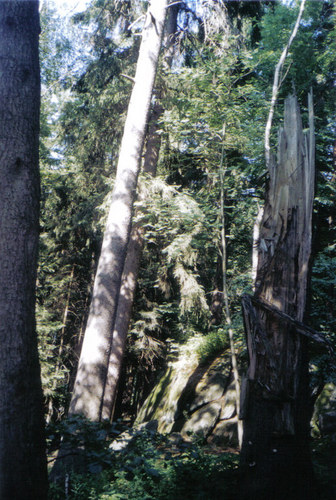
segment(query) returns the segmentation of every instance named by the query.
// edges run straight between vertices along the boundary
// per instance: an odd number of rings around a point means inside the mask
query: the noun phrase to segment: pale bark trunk
[[[248,389],[242,402],[242,416],[244,420],[244,438],[241,456],[242,486],[241,499],[255,499],[314,499],[314,491],[312,483],[312,469],[309,450],[309,397],[306,336],[308,331],[302,323],[305,313],[311,246],[312,211],[314,195],[314,141],[312,96],[309,97],[310,120],[308,133],[303,132],[300,114],[296,98],[292,96],[285,101],[285,117],[284,128],[280,131],[277,166],[271,159],[269,172],[270,178],[261,226],[255,294],[253,298],[245,297],[243,302],[245,323],[249,352]]]
[[[37,1],[1,0],[0,5],[0,263],[0,457],[0,499],[28,500],[43,499],[47,498],[47,474],[44,437],[43,404],[34,313],[39,223],[39,173],[38,168],[40,87],[38,51],[39,19]]]
[[[118,163],[117,174],[94,285],[91,305],[69,412],[73,414],[79,413],[92,420],[100,421],[101,415],[113,327],[115,321],[121,278],[125,262],[127,245],[129,239],[133,207],[150,104],[161,44],[167,0],[153,0],[149,7],[143,32],[133,89],[128,110]]]
[[[260,225],[262,220],[263,212],[263,207],[258,206],[257,216],[254,223],[253,231],[253,235],[252,258],[252,271],[251,275],[253,292],[255,289],[255,283],[257,275],[258,259],[258,255],[260,240]]]
[[[137,223],[132,229],[127,251],[118,301],[117,312],[113,331],[111,351],[109,359],[107,379],[105,383],[102,413],[102,419],[112,419],[117,393],[118,385],[126,343],[127,336],[136,288],[144,239],[144,228]],[[157,160],[160,146],[160,136],[152,130],[149,135],[150,141],[147,145],[143,171],[155,177]],[[154,117],[153,128],[158,128],[156,119]],[[140,193],[140,197],[145,197],[145,193]]]
[[[137,223],[132,229],[128,246],[118,302],[117,311],[113,332],[107,378],[105,386],[102,413],[102,418],[112,420],[117,396],[118,386],[123,360],[137,282],[144,240],[144,228]],[[159,121],[163,114],[164,110],[160,101],[162,96],[159,95],[152,111],[149,129],[147,135],[147,140],[143,168],[145,174],[155,177],[159,155],[161,142],[160,126]],[[177,5],[169,8],[165,32],[165,49],[164,62],[168,69],[171,67],[173,56],[179,6]],[[145,199],[148,194],[140,187],[139,198]]]

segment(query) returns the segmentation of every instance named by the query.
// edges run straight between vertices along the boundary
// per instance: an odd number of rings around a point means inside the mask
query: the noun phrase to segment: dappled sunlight
[[[37,279],[37,325],[47,419],[48,460],[52,467],[50,500],[119,498],[125,500],[317,500],[309,498],[315,485],[308,447],[313,444],[313,458],[322,486],[319,500],[332,500],[334,462],[327,445],[335,438],[336,407],[333,352],[336,310],[334,57],[335,12],[330,2],[141,1],[89,1],[86,9],[79,10],[82,0],[73,0],[71,19],[49,0],[42,0],[40,45],[42,103],[40,117],[41,219],[40,253]],[[29,163],[22,164],[22,148],[11,157],[2,203],[8,201],[9,186],[28,189]],[[0,57],[17,18],[0,18]],[[9,89],[28,96],[30,74],[26,67]],[[8,421],[16,423],[23,400],[3,392],[14,413],[3,412]],[[3,270],[16,291],[25,290],[25,282]],[[2,81],[21,57],[15,46],[11,62],[5,66]],[[21,224],[30,223],[21,205],[14,214]],[[4,139],[14,123],[10,112],[5,120]],[[308,423],[315,405],[312,442]],[[11,362],[20,354],[16,347],[5,362]],[[19,392],[24,376],[15,377],[15,386]],[[12,242],[20,239],[20,231],[12,231]],[[2,153],[10,154],[10,141],[5,144]],[[241,428],[244,423],[244,444],[240,447]],[[2,326],[6,354],[6,322]],[[6,202],[0,228],[6,223]],[[312,272],[310,254],[317,256]],[[8,447],[13,456],[21,446]],[[316,126],[316,175],[314,172]]]

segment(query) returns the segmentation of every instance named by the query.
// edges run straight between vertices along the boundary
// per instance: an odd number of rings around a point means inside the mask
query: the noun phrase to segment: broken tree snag
[[[314,156],[314,132],[312,95],[309,95],[309,128],[304,132],[296,96],[289,96],[285,101],[284,124],[279,133],[278,155],[269,162],[269,178],[264,211],[260,228],[257,270],[254,297],[243,299],[243,313],[249,353],[249,365],[243,405],[244,437],[241,455],[242,499],[314,499],[314,489],[312,483],[312,469],[309,450],[310,414],[308,372],[307,337],[321,342],[320,335],[304,325],[311,247],[311,233],[315,175]]]

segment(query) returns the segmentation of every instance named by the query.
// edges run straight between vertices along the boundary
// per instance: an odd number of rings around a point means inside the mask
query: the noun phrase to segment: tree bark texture
[[[102,419],[112,420],[116,401],[119,381],[126,345],[127,336],[130,322],[144,241],[145,231],[141,225],[135,224],[132,229],[128,245],[118,301],[117,310],[113,331],[106,383],[104,390],[102,413]],[[143,165],[143,172],[155,178],[161,143],[160,120],[164,112],[161,100],[162,89],[159,82],[159,88],[155,103],[152,110],[146,140],[146,144]],[[177,31],[177,17],[180,5],[175,5],[169,8],[166,22],[164,40],[164,63],[169,71],[172,63],[176,31]],[[144,192],[140,185],[139,195],[140,199],[145,199],[148,193]]]
[[[307,330],[303,324],[305,312],[310,262],[312,214],[315,175],[314,158],[314,133],[312,96],[309,96],[309,130],[304,133],[296,96],[289,96],[285,102],[284,125],[279,134],[278,158],[271,159],[269,167],[269,182],[259,236],[258,263],[254,296],[243,300],[243,307],[249,354],[249,366],[247,380],[244,385],[241,415],[244,419],[244,437],[241,455],[241,499],[314,499],[313,478],[309,447],[310,400],[308,378]]]
[[[160,49],[167,3],[167,0],[153,0],[149,6],[143,31],[133,90],[131,95],[120,152],[114,189],[95,280],[92,299],[74,389],[70,406],[70,414],[82,414],[92,420],[99,421],[102,416],[103,401],[113,329],[116,313],[121,280],[130,233],[133,207],[147,122]]]
[[[39,176],[38,165],[40,89],[38,47],[39,26],[38,1],[0,0],[0,263],[0,458],[0,498],[4,500],[44,500],[47,496],[47,474],[44,437],[43,404],[35,322],[35,294],[39,224]]]
[[[125,350],[129,324],[131,319],[132,309],[136,288],[144,240],[144,229],[140,224],[135,224],[132,228],[129,242],[127,247],[127,251],[118,300],[117,312],[113,330],[111,350],[109,360],[107,377],[104,392],[102,412],[102,419],[108,419],[112,421],[120,374]],[[161,136],[157,133],[158,123],[158,118],[154,112],[152,126],[150,126],[143,169],[145,173],[155,176],[157,162],[161,140]],[[145,196],[145,193],[140,193],[140,197]]]

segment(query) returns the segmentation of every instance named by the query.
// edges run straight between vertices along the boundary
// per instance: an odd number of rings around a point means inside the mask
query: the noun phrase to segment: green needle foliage
[[[143,179],[149,191],[146,200],[137,203],[134,221],[145,228],[145,240],[120,391],[123,403],[118,410],[132,421],[144,398],[153,387],[158,373],[166,367],[169,345],[185,342],[196,334],[205,337],[199,359],[206,360],[227,348],[227,333],[221,302],[215,314],[215,297],[221,297],[221,188],[224,194],[225,228],[227,248],[227,284],[235,341],[241,366],[246,360],[240,301],[242,294],[251,290],[251,259],[253,224],[267,183],[264,159],[264,130],[268,112],[274,68],[296,18],[298,5],[279,2],[205,2],[203,10],[195,11],[195,1],[181,6],[172,72],[162,66],[159,76],[164,113],[160,121],[161,151],[156,180]],[[105,215],[113,182],[121,135],[136,61],[145,2],[95,0],[85,12],[75,16],[69,28],[51,9],[43,11],[41,54],[44,92],[41,117],[41,170],[42,186],[40,258],[38,284],[38,327],[47,412],[52,420],[60,419],[66,411],[90,299],[91,286],[99,251]],[[280,123],[284,98],[294,87],[304,108],[309,88],[313,86],[315,109],[317,178],[314,223],[314,263],[312,271],[310,324],[335,343],[335,149],[335,8],[332,1],[307,2],[303,20],[284,67],[273,129],[272,144],[276,144],[277,127]],[[109,472],[101,472],[102,498],[126,498],[134,488],[140,498],[166,498],[157,481],[138,464],[136,476],[137,487],[121,469],[115,476],[115,490],[111,490]],[[313,352],[314,384],[324,377],[334,380],[334,369],[325,370],[325,355]],[[168,491],[178,474],[172,462],[158,468]],[[78,498],[94,498],[95,480],[80,493],[81,480],[77,478]],[[221,151],[225,173],[222,187],[220,180]],[[147,480],[149,493],[143,493]],[[181,469],[191,463],[190,456]],[[80,56],[79,45],[86,47]]]

